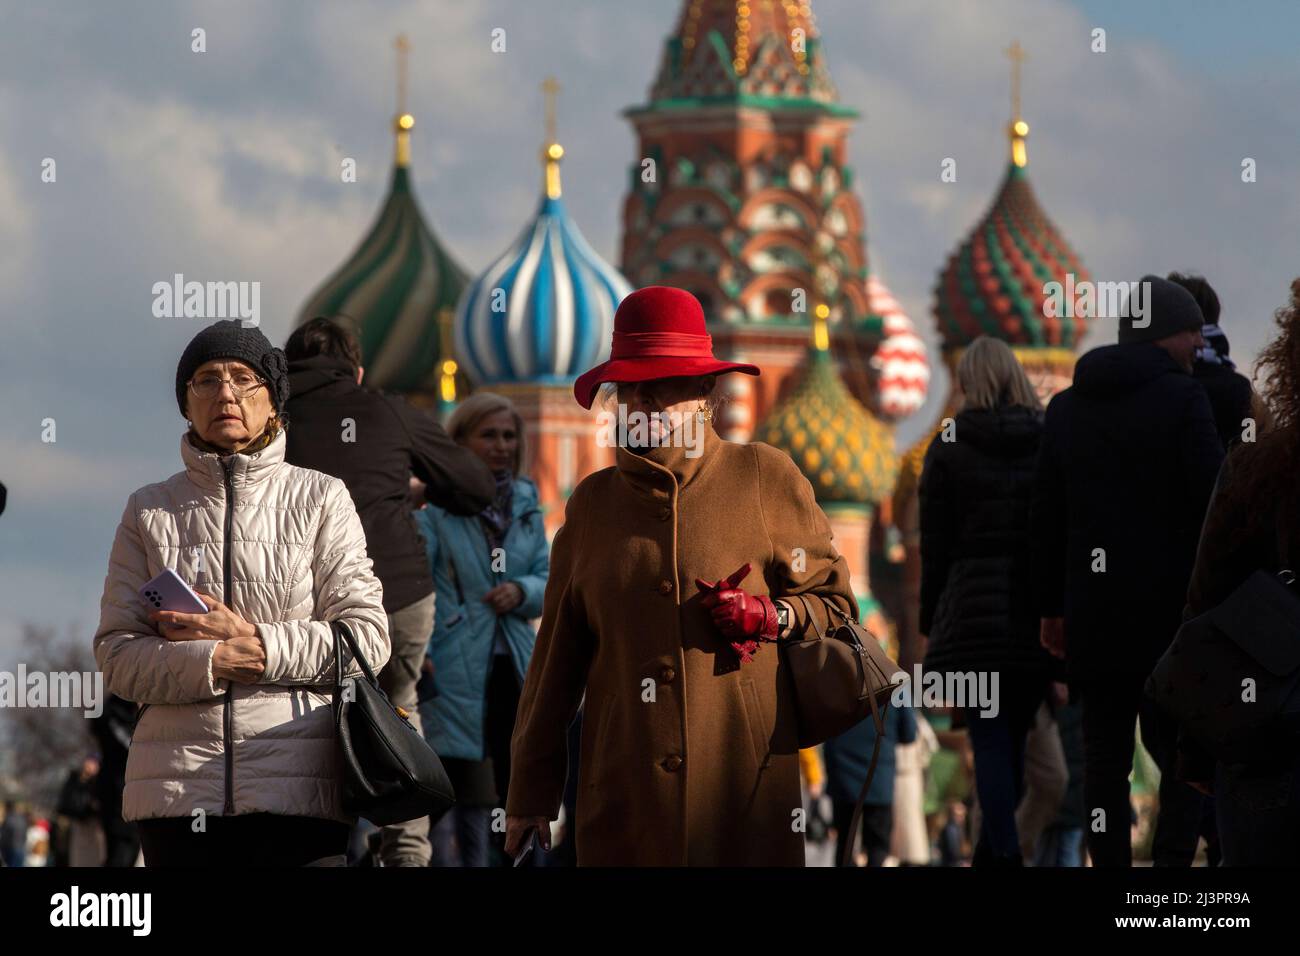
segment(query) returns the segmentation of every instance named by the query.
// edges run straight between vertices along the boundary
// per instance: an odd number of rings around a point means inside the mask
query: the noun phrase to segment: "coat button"
[[[668,520],[672,515],[672,509],[666,505],[659,511],[659,518],[662,522]]]
[[[675,678],[676,674],[674,669],[668,665],[661,669],[660,678],[661,683],[667,684],[672,682]]]
[[[678,755],[673,754],[667,757],[661,762],[661,766],[668,772],[674,772],[678,770],[682,764],[682,758]]]
[[[658,583],[657,589],[660,594],[667,595],[671,593],[673,589],[673,585],[671,581],[665,579]]]

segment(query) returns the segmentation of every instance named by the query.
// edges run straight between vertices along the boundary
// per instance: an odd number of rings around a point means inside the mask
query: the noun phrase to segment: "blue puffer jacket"
[[[541,616],[549,565],[549,549],[534,483],[525,477],[514,480],[511,523],[503,545],[504,559],[495,563],[504,570],[494,571],[492,557],[478,517],[459,517],[431,505],[415,513],[416,524],[423,536],[436,588],[436,619],[428,651],[434,666],[433,681],[438,696],[421,708],[425,739],[441,757],[484,760],[484,725],[487,683],[497,625],[502,626],[521,684],[533,651],[535,631],[529,620]],[[524,601],[507,615],[498,616],[481,600],[488,590],[505,582],[515,582],[523,589]]]

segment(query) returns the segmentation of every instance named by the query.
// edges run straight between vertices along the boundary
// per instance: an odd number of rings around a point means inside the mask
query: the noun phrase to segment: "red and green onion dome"
[[[1052,281],[1065,283],[1067,274],[1073,274],[1076,285],[1089,277],[1075,252],[1040,207],[1023,165],[1013,159],[998,195],[982,220],[949,259],[935,287],[935,317],[944,352],[964,346],[983,334],[1004,340],[1012,346],[1076,350],[1088,328],[1084,317],[1046,317],[1044,285]]]
[[[809,351],[803,376],[788,396],[775,407],[753,436],[786,452],[809,481],[819,502],[873,506],[891,493],[898,464],[894,448],[893,429],[876,418],[852,396],[837,374],[828,349],[824,322],[814,329],[815,342]]]
[[[440,334],[440,314],[452,312],[470,277],[449,254],[422,216],[411,182],[409,166],[409,132],[415,121],[406,113],[396,119],[397,149],[388,195],[372,228],[350,257],[308,298],[299,315],[298,325],[320,315],[345,315],[359,326],[366,386],[400,392],[446,392],[439,384],[443,369],[445,336]],[[460,393],[467,391],[469,383],[462,372],[452,371]]]

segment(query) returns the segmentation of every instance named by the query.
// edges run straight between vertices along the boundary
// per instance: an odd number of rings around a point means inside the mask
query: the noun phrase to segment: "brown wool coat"
[[[703,454],[689,458],[684,447],[651,448],[643,457],[619,447],[615,465],[589,476],[573,492],[554,542],[541,626],[520,702],[513,743],[508,815],[557,817],[566,775],[566,729],[584,698],[575,848],[582,865],[804,865],[804,836],[796,821],[801,801],[792,687],[776,644],[762,643],[752,662],[743,666],[702,605],[695,577],[716,582],[749,561],[754,568],[740,586],[749,592],[788,599],[796,633],[824,633],[829,622],[826,600],[857,616],[846,563],[832,546],[829,522],[816,503],[810,485],[786,454],[763,443],[728,443],[706,426]]]

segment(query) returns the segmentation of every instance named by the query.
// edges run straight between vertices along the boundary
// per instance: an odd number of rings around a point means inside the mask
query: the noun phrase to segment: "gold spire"
[[[545,172],[545,185],[547,196],[552,199],[561,197],[561,188],[559,163],[564,154],[563,148],[556,140],[556,115],[555,111],[556,99],[560,86],[554,77],[548,76],[542,84],[542,89],[544,94],[546,139],[542,155]]]
[[[409,42],[404,34],[399,34],[395,42],[397,52],[398,80],[397,112],[394,128],[396,135],[396,165],[402,167],[410,166],[410,131],[414,125],[414,117],[406,111],[407,75],[407,60],[409,49]]]
[[[458,368],[458,364],[453,357],[452,320],[452,309],[444,305],[439,311],[438,320],[441,356],[439,389],[441,400],[446,403],[454,403],[457,399],[455,378]]]
[[[1011,84],[1012,114],[1009,130],[1011,142],[1011,156],[1013,164],[1022,168],[1027,165],[1027,156],[1025,142],[1030,127],[1023,119],[1021,113],[1021,65],[1028,57],[1016,38],[1004,52],[1012,62],[1012,80]]]
[[[830,308],[824,303],[819,303],[814,310],[814,319],[812,329],[812,343],[815,350],[824,352],[829,350],[829,336],[827,320],[830,314]]]

